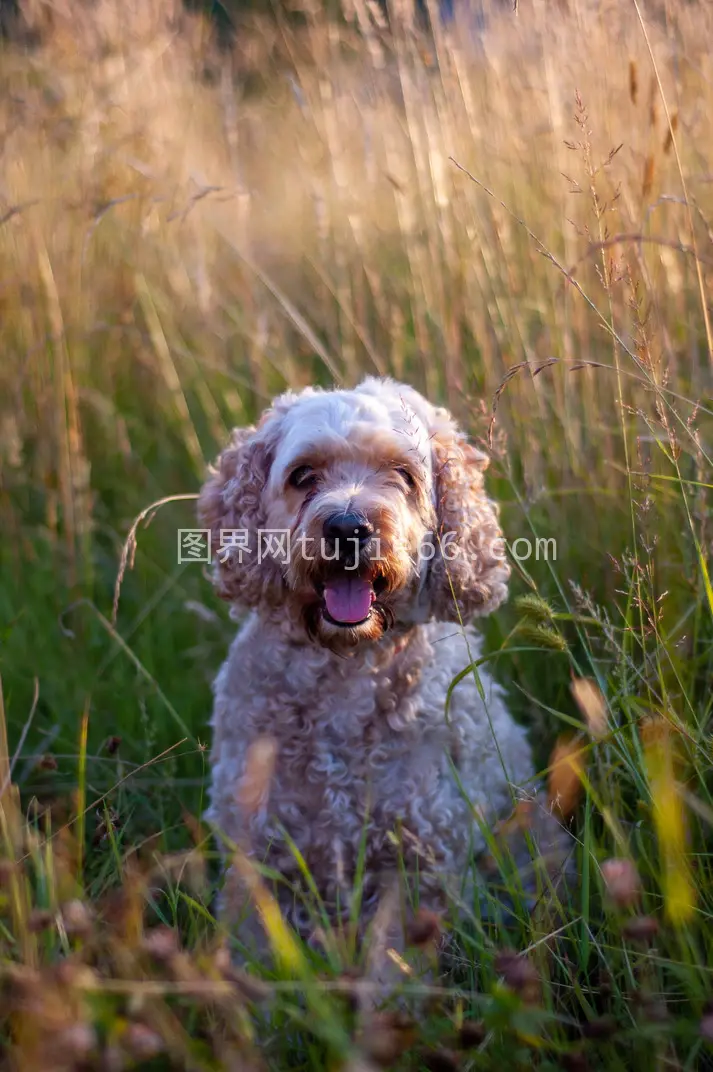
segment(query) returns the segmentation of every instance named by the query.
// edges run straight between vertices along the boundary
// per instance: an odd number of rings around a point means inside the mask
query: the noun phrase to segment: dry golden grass
[[[713,6],[699,1],[520,0],[518,14],[492,0],[480,39],[460,20],[425,37],[404,4],[392,4],[390,32],[367,0],[344,4],[340,23],[305,5],[302,21],[252,19],[222,53],[208,24],[173,0],[24,0],[21,6],[39,44],[4,43],[0,57],[0,511],[0,656],[11,745],[0,738],[0,985],[13,1001],[0,1009],[0,1068],[129,1068],[162,1054],[171,1068],[370,1067],[415,1046],[427,1067],[504,1067],[703,1068],[711,1036],[711,715],[710,440],[713,388],[709,310],[713,277]],[[235,972],[212,914],[207,833],[192,815],[202,809],[208,682],[226,643],[200,574],[175,569],[175,533],[149,505],[161,501],[177,526],[192,524],[189,500],[230,425],[245,423],[285,384],[353,382],[366,371],[389,372],[446,401],[492,451],[492,490],[503,503],[506,534],[557,538],[557,561],[519,563],[513,589],[527,592],[487,627],[515,708],[532,723],[554,806],[574,818],[582,880],[555,936],[507,878],[480,906],[468,906],[454,969],[419,1021],[386,1013],[372,1044],[356,1029],[354,944],[328,939],[328,964],[293,941],[257,876],[250,873],[287,971],[261,987]],[[273,758],[268,741],[243,792],[259,803],[269,792]],[[258,998],[270,998],[269,1030],[253,1008]],[[118,563],[124,582],[116,616],[111,606]],[[516,905],[512,923],[501,920],[501,901]]]
[[[682,385],[690,398],[704,392],[710,359],[702,333],[692,245],[698,243],[706,289],[710,287],[713,256],[707,224],[711,198],[711,13],[706,5],[674,5],[669,22],[648,25],[669,113],[674,116],[697,234],[691,235],[662,101],[635,12],[618,4],[571,4],[566,14],[535,0],[515,18],[497,13],[480,49],[461,34],[437,35],[427,63],[422,41],[404,26],[382,43],[383,67],[376,68],[351,27],[326,27],[317,15],[300,31],[282,30],[284,51],[311,56],[257,97],[242,97],[231,81],[231,61],[212,52],[208,28],[173,4],[56,5],[41,48],[29,55],[6,49],[2,65],[4,221],[0,235],[3,282],[5,442],[22,441],[41,423],[37,475],[57,478],[57,503],[77,537],[91,518],[85,408],[130,450],[113,402],[117,371],[131,368],[180,427],[198,476],[203,458],[197,424],[221,438],[223,409],[210,392],[211,374],[224,370],[237,386],[228,405],[240,417],[239,385],[248,383],[264,399],[283,380],[300,383],[314,378],[316,354],[328,377],[349,380],[373,368],[414,379],[457,405],[465,388],[489,397],[512,364],[622,357],[627,397],[635,395],[629,376]],[[613,376],[590,368],[573,375],[559,367],[535,381],[523,376],[509,386],[509,427],[534,485],[543,480],[549,465],[579,475],[587,471],[592,433],[618,424]],[[628,305],[637,286],[650,303],[657,342],[654,353],[637,353],[637,323]],[[556,462],[545,444],[522,434],[531,419],[558,425]],[[645,367],[642,371],[606,334],[609,323]],[[580,283],[596,308],[591,308],[543,250]],[[490,197],[453,164],[453,159],[496,194]],[[534,241],[508,210],[526,221]]]

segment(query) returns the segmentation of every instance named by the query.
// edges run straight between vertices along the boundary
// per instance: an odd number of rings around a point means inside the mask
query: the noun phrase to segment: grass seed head
[[[608,722],[606,702],[596,681],[591,678],[574,678],[571,684],[571,690],[576,703],[584,719],[590,734],[594,740],[600,740],[608,733]]]
[[[276,738],[266,735],[253,742],[248,749],[244,773],[237,790],[237,800],[243,810],[249,815],[258,811],[267,804],[276,762],[278,749]]]
[[[584,773],[584,749],[578,739],[572,736],[560,736],[550,758],[550,768],[548,778],[548,797],[551,807],[564,818],[570,817],[575,811],[583,792],[582,778]]]
[[[523,620],[518,627],[518,631],[523,638],[535,646],[557,652],[568,652],[568,643],[560,632],[544,624]]]
[[[550,623],[553,619],[554,612],[547,602],[538,595],[534,593],[528,593],[517,598],[515,602],[515,606],[518,612],[523,617],[535,623],[544,624]]]

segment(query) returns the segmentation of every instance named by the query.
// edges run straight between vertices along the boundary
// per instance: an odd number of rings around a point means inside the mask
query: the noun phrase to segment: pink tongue
[[[355,577],[337,579],[325,585],[324,596],[327,610],[331,618],[340,623],[353,623],[362,621],[368,616],[371,605],[375,598],[375,594],[369,581]]]

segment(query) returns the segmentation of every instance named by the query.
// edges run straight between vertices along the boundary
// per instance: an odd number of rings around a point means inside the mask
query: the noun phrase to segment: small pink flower
[[[639,902],[641,894],[641,881],[635,864],[630,860],[623,858],[610,858],[602,863],[601,870],[607,893],[615,905],[620,908],[631,908]]]

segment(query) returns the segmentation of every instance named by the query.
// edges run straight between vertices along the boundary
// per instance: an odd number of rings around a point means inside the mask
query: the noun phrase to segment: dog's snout
[[[373,527],[365,516],[359,513],[341,513],[332,516],[325,521],[323,527],[323,534],[325,539],[332,544],[338,541],[342,542],[358,540],[361,545],[369,540],[374,531]],[[347,544],[348,547],[354,544]]]

